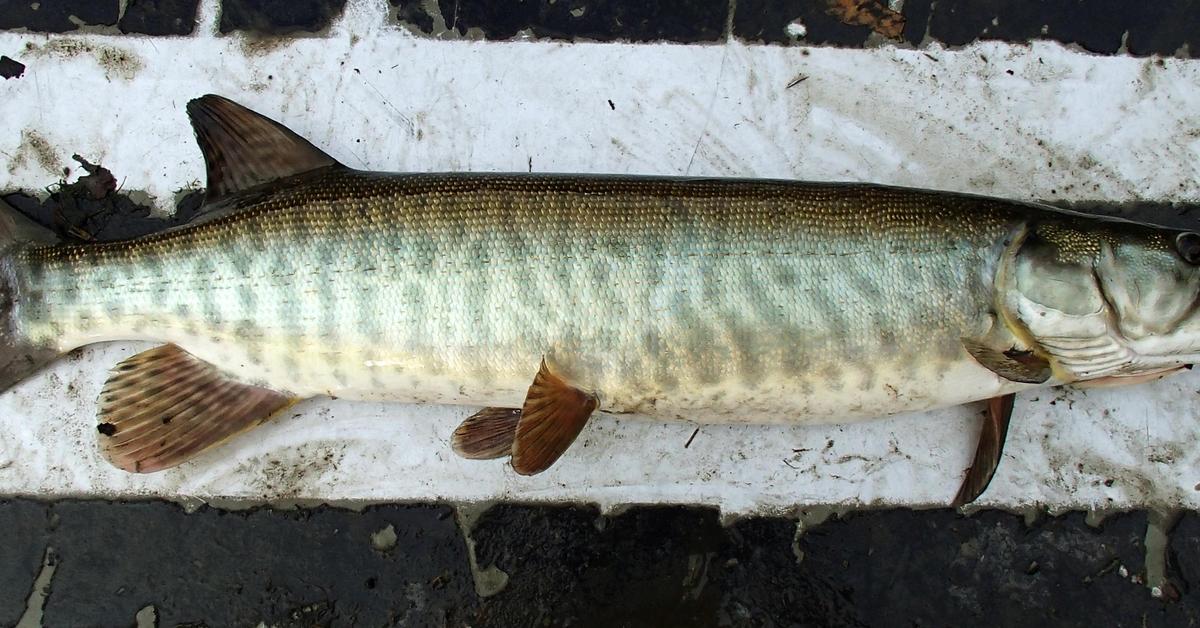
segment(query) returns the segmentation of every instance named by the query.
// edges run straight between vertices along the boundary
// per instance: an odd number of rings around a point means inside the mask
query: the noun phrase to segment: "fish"
[[[1200,234],[978,195],[860,183],[721,178],[489,173],[381,173],[349,169],[280,123],[220,96],[206,94],[186,106],[206,167],[207,183],[201,217],[188,224],[120,242],[64,242],[11,207],[0,212],[0,390],[7,390],[75,348],[115,340],[151,341],[156,345],[113,366],[97,402],[96,432],[101,456],[122,470],[144,474],[174,467],[314,396],[482,407],[454,430],[450,444],[464,458],[505,459],[522,476],[544,472],[563,456],[594,414],[628,414],[666,421],[745,423],[836,423],[972,403],[986,408],[977,451],[951,504],[966,504],[983,493],[998,466],[1017,393],[1045,386],[1134,384],[1184,369],[1200,359]]]

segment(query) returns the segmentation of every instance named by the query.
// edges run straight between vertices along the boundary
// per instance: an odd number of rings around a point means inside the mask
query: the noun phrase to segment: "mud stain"
[[[56,153],[51,145],[46,139],[36,132],[31,130],[27,130],[22,133],[22,145],[28,147],[34,158],[41,167],[52,172],[56,171],[59,160]]]
[[[462,533],[467,550],[468,563],[473,577],[476,594],[481,598],[487,598],[497,595],[507,587],[509,580],[509,574],[500,569],[494,564],[489,564],[485,567],[480,566],[476,551],[476,544],[473,533],[476,524],[484,513],[490,508],[491,504],[485,503],[459,505],[456,509],[456,520]]]
[[[421,0],[417,2],[392,2],[393,7],[389,17],[389,23],[397,23],[403,28],[417,35],[431,35],[439,39],[453,39],[459,34],[449,27],[442,13],[438,0]]]
[[[58,166],[61,162],[51,143],[39,133],[31,129],[25,129],[21,135],[21,142],[9,163],[8,172],[11,174],[23,167],[31,160],[48,172],[61,176],[62,172]]]
[[[28,598],[26,608],[16,625],[17,628],[36,628],[43,625],[43,617],[46,601],[49,596],[54,576],[57,566],[57,558],[53,548],[47,547],[45,551],[42,565]]]
[[[256,476],[252,490],[271,499],[293,498],[315,493],[320,478],[328,473],[335,472],[345,456],[345,445],[314,442],[291,449],[285,449],[268,455],[264,458],[239,465],[235,473],[245,472]]]
[[[97,61],[109,76],[117,76],[126,80],[132,80],[143,67],[142,60],[130,51],[114,47],[105,46],[99,48],[95,53]]]
[[[240,42],[240,46],[244,55],[248,57],[268,56],[274,52],[287,46],[294,41],[297,37],[291,36],[287,37],[267,36],[244,36]]]
[[[157,628],[158,624],[158,618],[157,609],[152,605],[148,605],[139,610],[135,617],[135,628]]]
[[[63,59],[72,59],[89,55],[105,73],[107,79],[117,78],[130,81],[144,68],[144,63],[136,53],[124,48],[103,44],[97,44],[78,39],[65,38],[51,40],[42,45],[26,44],[27,52],[36,57]]]
[[[390,523],[383,528],[371,534],[371,546],[378,552],[385,553],[395,548],[398,538],[394,525]]]

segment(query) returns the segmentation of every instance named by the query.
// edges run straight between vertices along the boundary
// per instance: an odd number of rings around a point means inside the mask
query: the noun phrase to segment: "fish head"
[[[1025,237],[1016,244],[1002,295],[1005,312],[1020,335],[1048,359],[1056,376],[1065,382],[1111,378],[1144,378],[1150,374],[1168,372],[1200,361],[1200,234],[1124,222],[1081,220],[1043,223],[1031,227]]]

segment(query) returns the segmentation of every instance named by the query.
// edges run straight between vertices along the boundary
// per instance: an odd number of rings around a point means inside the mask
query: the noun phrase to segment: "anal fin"
[[[488,407],[472,415],[462,422],[452,435],[452,447],[457,454],[467,459],[493,459],[511,455],[519,421],[522,413],[521,409]]]
[[[988,400],[982,429],[974,458],[971,466],[968,470],[957,494],[950,506],[957,508],[973,501],[984,492],[992,479],[1000,461],[1015,401],[1015,394],[1009,393]]]
[[[129,472],[150,473],[178,465],[237,434],[261,424],[293,404],[297,399],[286,394],[237,382],[227,377],[214,366],[173,345],[164,345],[138,354],[123,361],[114,368],[101,394],[98,429],[102,454],[114,465]]]
[[[574,386],[550,371],[544,359],[524,401],[512,450],[512,465],[517,474],[532,475],[547,469],[563,454],[576,438],[599,403],[597,397]]]

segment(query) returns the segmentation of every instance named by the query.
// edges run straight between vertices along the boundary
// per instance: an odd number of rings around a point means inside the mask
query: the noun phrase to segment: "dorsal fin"
[[[189,101],[187,111],[205,160],[207,172],[207,187],[206,202],[211,203],[231,194],[271,181],[338,164],[338,162],[286,127],[228,99],[211,94]]]

